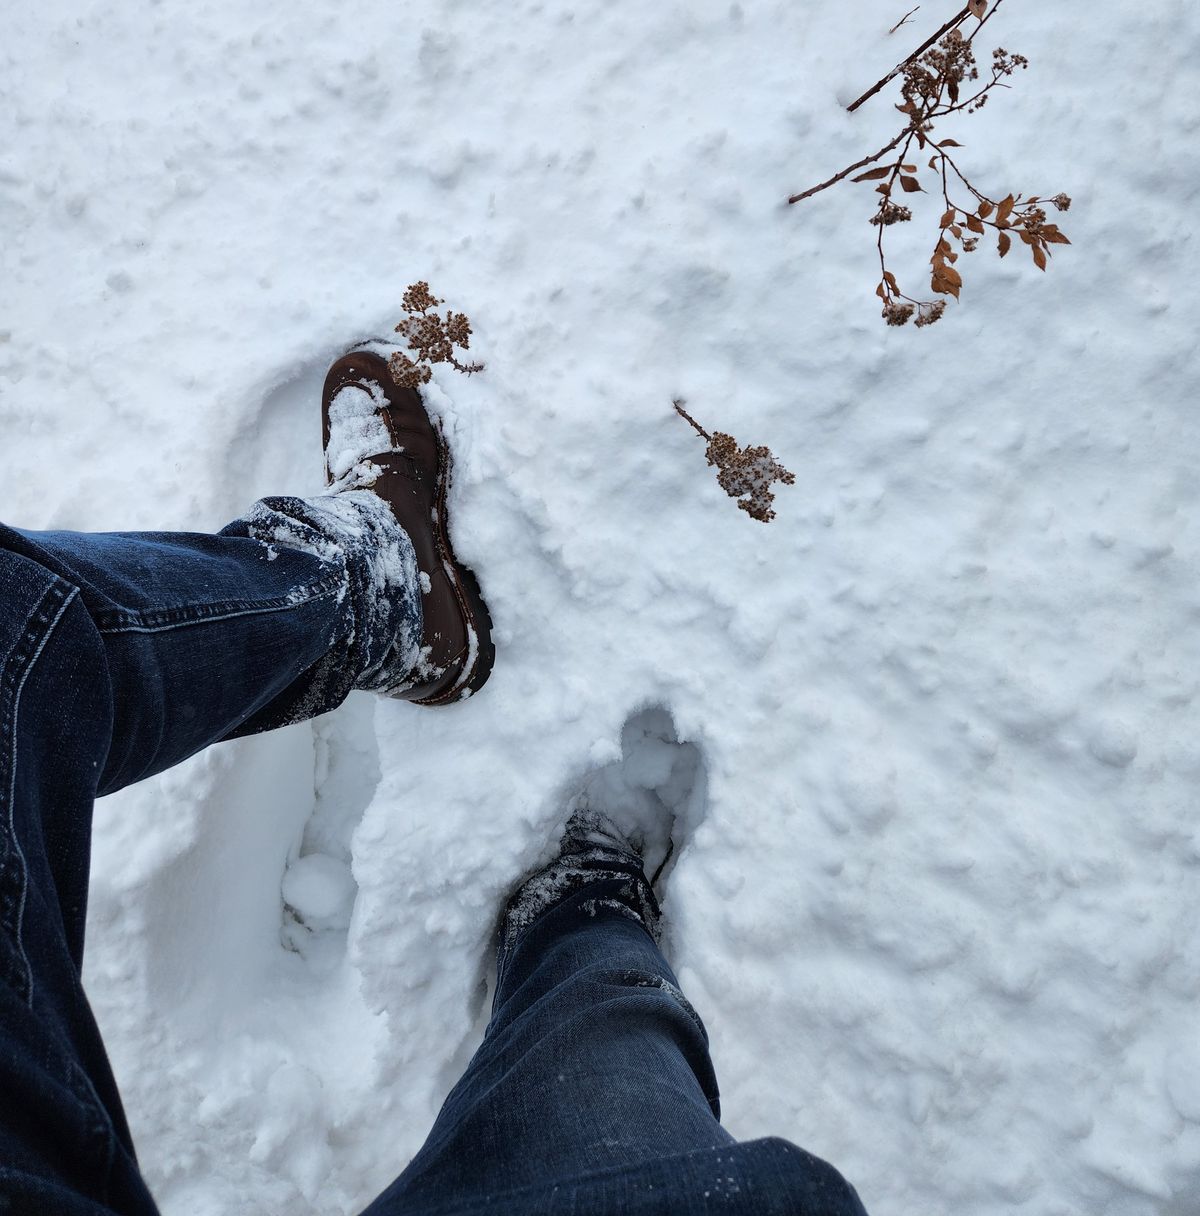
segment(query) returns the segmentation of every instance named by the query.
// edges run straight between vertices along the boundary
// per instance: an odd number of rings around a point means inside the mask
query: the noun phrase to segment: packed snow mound
[[[455,449],[451,514],[456,552],[478,572],[496,623],[497,669],[480,696],[441,712],[358,694],[320,721],[213,751],[98,808],[87,981],[115,1062],[144,1168],[166,1216],[350,1213],[361,1208],[415,1152],[481,1033],[496,917],[508,891],[553,846],[581,777],[621,761],[625,723],[648,709],[670,714],[677,746],[635,746],[609,775],[683,806],[688,746],[703,764],[702,807],[669,881],[670,949],[685,992],[707,1021],[730,1131],[787,1136],[842,1168],[873,1212],[903,1216],[1193,1216],[1200,1187],[1200,937],[1198,529],[1194,197],[1199,12],[1190,5],[1004,5],[987,31],[1031,68],[953,133],[981,185],[1071,193],[1070,238],[1046,272],[975,252],[960,301],[928,330],[888,329],[877,316],[870,186],[846,186],[789,209],[783,200],[890,139],[896,115],[886,91],[851,116],[843,108],[955,9],[924,6],[890,38],[907,4],[532,4],[236,3],[82,8],[53,1],[7,14],[4,87],[11,123],[0,155],[2,515],[29,527],[218,529],[260,495],[321,489],[319,390],[329,362],[354,341],[391,331],[404,287],[420,278],[471,318],[485,371],[468,379],[440,368],[427,395]],[[679,396],[706,426],[770,448],[795,475],[765,527],[737,510],[704,463],[704,443],[671,408]]]

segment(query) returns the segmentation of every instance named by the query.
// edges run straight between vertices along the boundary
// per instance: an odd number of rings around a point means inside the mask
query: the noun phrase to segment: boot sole
[[[437,513],[435,534],[444,572],[449,579],[466,627],[475,638],[475,654],[465,675],[446,691],[429,698],[411,699],[411,703],[424,706],[441,706],[454,704],[473,695],[482,688],[490,676],[495,661],[495,649],[492,637],[492,620],[473,570],[456,559],[449,537],[447,499],[452,473],[452,458],[441,428],[440,418],[434,420],[439,453],[439,472],[436,500]]]

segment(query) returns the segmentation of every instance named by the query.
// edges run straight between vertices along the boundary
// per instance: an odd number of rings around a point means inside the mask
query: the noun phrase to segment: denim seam
[[[111,1196],[113,1167],[116,1153],[116,1134],[109,1116],[97,1093],[90,1077],[73,1055],[68,1055],[68,1082],[83,1108],[87,1122],[87,1129],[93,1143],[100,1147],[104,1158],[104,1179],[101,1199],[107,1204]]]
[[[339,575],[304,588],[293,590],[286,595],[263,601],[230,601],[171,609],[137,612],[120,609],[104,609],[93,612],[93,620],[101,634],[164,632],[193,625],[212,623],[247,616],[285,611],[340,592],[346,580]]]
[[[3,762],[9,770],[6,794],[6,832],[12,846],[19,891],[14,929],[15,944],[26,974],[22,986],[25,1004],[32,1009],[33,993],[33,972],[23,941],[24,916],[28,892],[28,864],[16,832],[15,811],[17,768],[17,725],[21,696],[29,675],[66,610],[79,593],[78,588],[56,579],[27,619],[21,646],[36,640],[36,645],[29,655],[21,655],[17,650],[19,677],[11,694],[11,705],[5,706],[6,728],[5,733],[11,744]],[[47,605],[58,599],[58,611],[51,618],[46,615]],[[5,684],[12,678],[7,670],[3,673]]]

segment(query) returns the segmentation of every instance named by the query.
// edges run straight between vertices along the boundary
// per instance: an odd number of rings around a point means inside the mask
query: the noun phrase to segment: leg
[[[185,534],[98,535],[20,532],[0,527],[0,1023],[0,1213],[152,1216],[155,1207],[141,1180],[115,1083],[80,982],[93,798],[168,767],[216,741],[302,720],[336,707],[352,688],[373,689],[428,704],[447,704],[478,691],[492,667],[488,615],[472,576],[455,561],[444,522],[450,458],[418,395],[381,383],[382,359],[357,353],[333,365],[324,400],[328,468],[340,475],[339,493],[312,500],[270,499],[216,536]]]
[[[214,742],[303,720],[336,707],[353,687],[383,692],[426,704],[448,704],[474,693],[486,682],[494,658],[489,617],[473,575],[452,553],[445,505],[451,474],[450,452],[416,391],[395,386],[380,355],[358,350],[334,363],[322,395],[327,474],[338,491],[315,499],[271,498],[216,535],[31,533],[0,527],[0,550],[26,557],[76,590],[102,638],[112,685],[113,737],[98,790],[102,795],[169,767]]]
[[[156,1209],[140,1180],[116,1087],[79,980],[93,796],[111,737],[112,691],[101,639],[75,588],[30,560],[0,551],[0,578],[5,588],[5,612],[0,618],[0,723],[0,1072],[0,1210],[26,1216],[49,1212],[150,1216]]]
[[[398,649],[410,667],[420,633],[416,572],[404,564],[406,538],[392,520],[390,536],[373,531],[387,524],[377,509],[324,501],[272,500],[217,536],[35,534],[0,530],[0,583],[6,590],[0,629],[0,1122],[0,1212],[154,1212],[141,1181],[115,1083],[80,983],[93,799],[177,761],[218,739],[296,720],[335,706],[355,683],[372,681]],[[403,580],[381,603],[366,603],[371,565],[390,544]]]
[[[502,933],[493,1015],[482,1046],[447,1099],[426,1144],[398,1180],[363,1215],[490,1212],[509,1216],[542,1214],[660,1213],[675,1216],[712,1212],[768,1214],[802,1212],[809,1216],[865,1216],[852,1190],[831,1167],[781,1140],[737,1144],[720,1125],[718,1095],[703,1024],[682,993],[654,938],[659,909],[636,857],[604,848],[570,852],[570,844],[560,860],[530,881],[509,907]]]
[[[97,792],[104,794],[165,769],[218,740],[299,721],[336,707],[355,686],[369,686],[380,669],[413,666],[421,634],[421,612],[411,543],[373,494],[362,493],[307,500],[282,498],[267,500],[217,535],[33,533],[0,530],[0,547],[28,558],[76,591],[100,636],[111,683],[113,731]],[[374,587],[381,570],[395,570],[377,594]]]

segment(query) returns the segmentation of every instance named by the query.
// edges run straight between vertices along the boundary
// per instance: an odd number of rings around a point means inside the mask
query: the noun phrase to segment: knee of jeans
[[[27,650],[10,655],[3,685],[4,751],[0,760],[10,775],[0,792],[0,919],[17,961],[18,988],[31,1000],[35,969],[30,959],[56,956],[61,944],[52,909],[57,909],[69,952],[77,964],[81,956],[92,804],[110,743],[112,716],[110,687],[101,638],[77,595],[69,588],[57,613],[26,639]],[[24,653],[15,682],[6,678]]]
[[[577,973],[577,978],[584,984],[597,990],[604,990],[611,994],[614,988],[632,994],[654,994],[684,1014],[703,1038],[707,1041],[707,1035],[700,1016],[673,979],[656,970],[644,967],[617,967],[610,964],[599,964],[583,969]]]
[[[107,650],[102,636],[87,609],[78,597],[68,607],[59,625],[47,642],[46,653],[39,660],[39,666],[45,665],[44,678],[37,681],[34,695],[49,702],[50,713],[72,728],[66,756],[60,739],[55,755],[78,766],[81,772],[86,767],[91,769],[91,779],[98,787],[111,742],[114,713],[114,701]]]
[[[710,1058],[707,1032],[698,1013],[671,977],[654,968],[631,966],[600,966],[585,969],[579,976],[589,987],[578,995],[582,1004],[590,999],[594,1008],[618,1034],[628,1034],[634,1027],[639,1035],[651,1026],[655,1028],[660,1046],[668,1040],[687,1063],[698,1083],[713,1116],[720,1119],[719,1090]]]
[[[113,695],[105,647],[99,631],[78,595],[74,595],[37,642],[35,655],[23,673],[10,710],[11,745],[18,750],[22,786],[27,788],[51,778],[60,783],[75,777],[74,785],[95,790],[110,746],[113,715]]]

